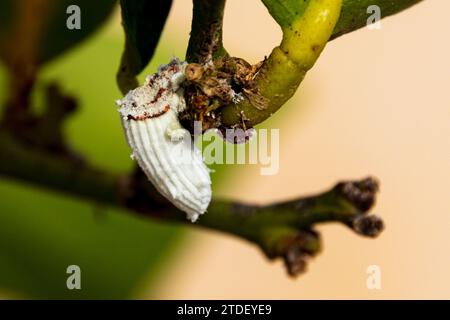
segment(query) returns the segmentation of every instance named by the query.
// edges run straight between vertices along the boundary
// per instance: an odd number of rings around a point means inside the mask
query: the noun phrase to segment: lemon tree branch
[[[283,39],[281,45],[275,48],[254,77],[265,105],[255,105],[251,99],[246,99],[238,104],[229,104],[221,108],[219,112],[222,123],[225,127],[234,127],[238,126],[251,127],[264,121],[280,108],[293,96],[309,69],[311,69],[327,42],[340,36],[366,26],[369,17],[368,8],[377,5],[381,13],[381,18],[385,18],[408,8],[423,0],[308,0],[304,1],[292,0],[261,0],[280,26],[283,32]],[[194,0],[194,9],[191,36],[187,56],[188,62],[198,62],[198,57],[207,49],[213,49],[217,58],[227,55],[222,43],[222,28],[225,0],[214,1]],[[211,37],[215,37],[218,41],[211,41]],[[213,48],[208,48],[206,44],[212,44]]]
[[[205,215],[194,226],[204,227],[236,236],[258,245],[269,259],[282,258],[290,275],[297,275],[305,271],[306,260],[320,252],[321,242],[319,234],[313,229],[316,224],[327,222],[341,222],[362,236],[376,237],[383,230],[383,222],[376,216],[368,215],[368,211],[372,208],[378,188],[377,182],[372,177],[360,181],[339,183],[330,190],[320,194],[267,205],[243,203],[224,199],[214,199]],[[163,221],[172,221],[193,225],[185,219],[185,215],[168,202],[157,192],[140,171],[122,175],[114,174],[80,161],[66,154],[58,154],[21,142],[5,130],[0,130],[0,176],[35,185],[50,190],[97,203],[121,208],[145,218],[151,218]]]

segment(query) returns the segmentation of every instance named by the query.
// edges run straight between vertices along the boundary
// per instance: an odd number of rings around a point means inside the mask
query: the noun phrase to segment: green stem
[[[257,76],[258,86],[262,95],[269,101],[263,110],[252,105],[248,99],[237,105],[233,104],[226,106],[221,109],[222,124],[227,127],[240,126],[244,117],[246,127],[255,126],[268,118],[286,103],[294,94],[308,71],[315,63],[327,41],[365,26],[368,18],[367,8],[371,5],[379,5],[383,18],[401,11],[421,1],[422,0],[342,0],[342,9],[339,17],[339,8],[341,0],[310,0],[305,12],[292,23],[280,24],[283,31],[283,40],[280,46],[274,49],[272,53]],[[320,16],[328,18],[320,20]]]
[[[246,120],[246,126],[251,127],[267,119],[291,98],[304,78],[306,74],[316,62],[328,41],[339,17],[341,9],[342,0],[310,0],[308,6],[304,12],[290,23],[282,27],[283,37],[281,44],[275,48],[258,73],[256,79],[260,93],[268,102],[263,109],[257,108],[247,99],[237,105],[230,105],[222,108],[222,124],[228,126],[236,124],[244,116]]]

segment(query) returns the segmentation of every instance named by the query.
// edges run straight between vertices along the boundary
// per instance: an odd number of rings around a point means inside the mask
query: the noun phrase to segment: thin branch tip
[[[375,215],[371,215],[369,216],[358,216],[353,219],[351,223],[351,228],[357,233],[363,236],[374,238],[378,237],[385,228],[385,224],[381,218]]]

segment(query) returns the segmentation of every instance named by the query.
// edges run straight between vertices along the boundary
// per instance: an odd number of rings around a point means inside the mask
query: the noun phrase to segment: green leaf
[[[376,5],[380,7],[382,18],[395,14],[422,1],[423,0],[398,0],[394,1],[390,0],[344,0],[342,10],[341,16],[337,24],[333,33],[332,39],[336,38],[344,34],[354,31],[367,25],[367,20],[370,15],[367,11],[368,7],[372,5]]]
[[[8,47],[8,35],[11,33],[13,17],[12,11],[13,12],[13,0],[5,0],[0,2],[0,58],[5,60],[6,54],[6,50]]]
[[[310,0],[262,0],[262,1],[269,11],[271,15],[283,29],[287,27],[296,19],[294,18],[301,16],[309,4]]]
[[[390,0],[343,0],[342,13],[331,38],[334,39],[342,35],[366,26],[368,17],[367,8],[372,5],[376,5],[380,7],[383,18],[390,16],[408,8],[424,0],[398,0],[394,1]],[[308,4],[312,0],[262,0],[272,16],[283,29],[289,27],[290,23],[294,20],[296,16],[302,15]]]
[[[52,12],[52,18],[47,21],[45,40],[41,47],[46,48],[42,52],[42,60],[47,61],[56,57],[61,53],[69,49],[84,40],[100,27],[111,14],[116,5],[116,0],[98,0],[94,1],[90,0],[61,0],[52,2],[58,2]],[[67,18],[71,15],[66,13],[67,7],[74,4],[78,5],[81,10],[81,30],[67,30],[66,25]]]
[[[102,24],[112,11],[116,2],[112,0],[61,0],[57,1],[47,0],[1,0],[0,5],[0,57],[7,60],[13,59],[18,63],[33,63],[41,65],[52,60],[67,50],[78,44],[89,36]],[[69,5],[76,5],[80,7],[81,15],[81,29],[68,30],[66,23],[71,14],[66,12]]]
[[[161,0],[157,1],[139,0],[121,0],[120,3],[122,10],[123,25],[125,30],[127,43],[122,64],[125,64],[128,69],[127,72],[131,75],[136,76],[145,68],[152,58],[158,43],[172,4],[172,0]]]
[[[9,33],[11,28],[12,14],[11,15],[12,9],[12,1],[10,0],[5,0],[0,2],[0,27],[1,25],[0,32],[0,42],[2,42],[1,40]]]

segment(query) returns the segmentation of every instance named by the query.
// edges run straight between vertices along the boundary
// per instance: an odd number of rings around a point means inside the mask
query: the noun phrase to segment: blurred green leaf
[[[92,34],[106,19],[111,13],[116,4],[116,0],[98,0],[94,1],[88,0],[1,0],[0,5],[0,38],[0,56],[4,58],[15,54],[16,47],[28,51],[27,55],[33,55],[33,61],[40,65],[48,62],[79,43]],[[69,30],[66,23],[71,14],[66,12],[69,5],[76,5],[80,7],[81,15],[81,29]],[[25,41],[33,42],[28,44],[20,43]]]
[[[311,0],[262,0],[262,1],[269,11],[272,16],[282,28],[288,27],[291,22],[298,16],[303,14],[310,1]]]
[[[0,192],[3,198],[0,207],[0,292],[11,292],[15,297],[50,299],[123,299],[135,296],[143,287],[156,278],[167,259],[177,235],[174,228],[166,225],[149,223],[128,214],[99,207],[73,199],[52,195],[32,187],[1,181]],[[68,290],[66,286],[67,275],[66,270],[69,265],[78,265],[81,269],[81,290]]]
[[[135,217],[129,213],[100,207],[95,204],[85,202],[6,180],[0,176],[0,295],[6,293],[6,297],[55,298],[63,299],[74,298],[96,299],[101,298],[135,298],[140,290],[146,289],[146,296],[158,295],[152,285],[172,256],[174,248],[185,233],[183,228],[163,224]],[[111,32],[114,24],[110,24],[93,37],[56,61],[45,66],[40,72],[33,101],[43,99],[42,92],[48,83],[58,81],[66,93],[78,97],[80,108],[68,121],[65,131],[69,144],[95,166],[116,172],[127,172],[135,165],[129,156],[130,150],[126,143],[114,100],[121,96],[115,84],[115,68],[123,43],[119,33]],[[82,289],[70,291],[66,289],[66,269],[69,264],[79,264],[82,274]],[[157,65],[163,63],[174,48],[169,51],[162,49],[146,72],[151,72]],[[4,69],[0,67],[0,100],[4,99],[7,92]],[[92,70],[95,63],[95,76],[91,76]]]
[[[151,59],[154,53],[167,18],[172,4],[172,0],[160,0],[156,1],[140,0],[121,0],[122,17],[128,45],[127,45],[125,54],[129,71],[134,75],[138,75],[147,65]]]
[[[0,42],[3,42],[3,40],[6,36],[6,35],[10,33],[12,17],[12,0],[4,0],[0,2]]]
[[[46,31],[45,40],[42,46],[42,61],[48,61],[61,53],[82,41],[98,29],[111,14],[116,4],[115,0],[64,0],[58,0],[52,12],[52,19],[48,20]],[[81,30],[68,30],[66,27],[66,22],[69,15],[66,12],[67,7],[71,5],[78,5],[81,10]]]

